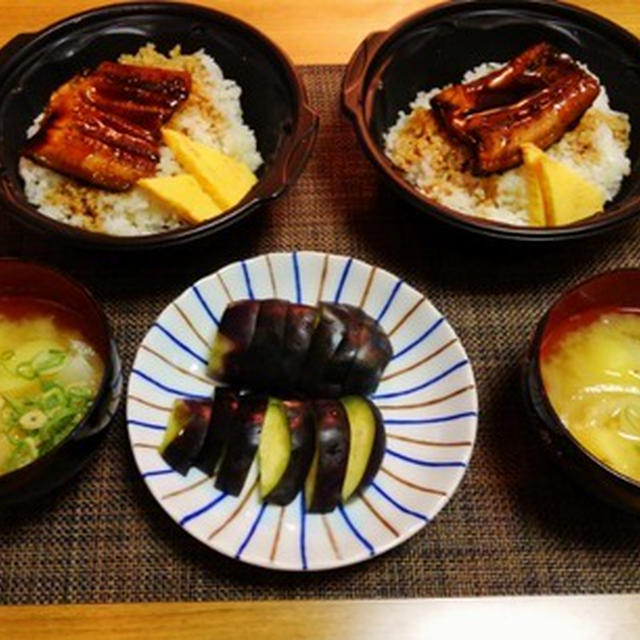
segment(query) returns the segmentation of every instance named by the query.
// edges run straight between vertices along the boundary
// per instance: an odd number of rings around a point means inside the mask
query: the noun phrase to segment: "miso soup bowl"
[[[640,94],[640,41],[621,27],[589,11],[567,4],[545,0],[457,0],[436,5],[414,14],[387,30],[370,34],[355,51],[345,71],[342,88],[342,107],[352,122],[363,150],[386,184],[427,220],[440,222],[473,235],[509,241],[546,242],[578,239],[608,231],[634,218],[640,211],[640,102],[634,97]],[[567,226],[542,228],[509,225],[463,214],[424,195],[412,186],[384,153],[384,134],[396,121],[400,111],[409,112],[411,103],[418,92],[459,82],[465,72],[483,63],[506,61],[540,41],[548,41],[587,65],[606,86],[613,108],[629,114],[631,120],[630,175],[625,178],[620,192],[602,213]]]
[[[85,337],[101,357],[105,367],[100,389],[93,403],[82,420],[58,445],[42,456],[25,466],[0,476],[0,507],[36,498],[53,490],[72,478],[90,458],[102,440],[118,406],[122,384],[120,361],[107,319],[99,304],[87,289],[71,278],[59,272],[39,264],[11,258],[2,258],[0,262],[0,296],[21,296],[53,302],[77,313],[82,321],[81,329]]]
[[[71,16],[36,33],[19,34],[0,50],[0,203],[18,221],[53,238],[87,246],[112,250],[143,250],[178,245],[206,238],[239,221],[280,196],[298,179],[312,151],[318,127],[318,116],[309,104],[301,77],[287,55],[257,29],[227,14],[192,4],[165,2],[138,2],[101,7]],[[214,218],[200,224],[151,235],[117,236],[83,230],[45,216],[27,201],[19,171],[19,160],[29,126],[45,107],[53,91],[77,74],[106,60],[116,60],[122,53],[133,53],[150,41],[163,53],[180,44],[184,53],[192,53],[201,49],[216,60],[226,77],[236,81],[242,90],[241,103],[245,122],[254,131],[264,163],[257,171],[258,181],[241,202]]]
[[[525,360],[522,379],[525,405],[532,424],[549,454],[563,469],[581,485],[595,495],[614,505],[635,513],[640,513],[640,483],[608,467],[581,445],[565,426],[555,411],[546,392],[542,378],[540,364],[541,346],[552,331],[568,318],[594,308],[609,306],[640,309],[640,269],[624,269],[605,273],[589,279],[564,293],[550,308],[536,329]]]

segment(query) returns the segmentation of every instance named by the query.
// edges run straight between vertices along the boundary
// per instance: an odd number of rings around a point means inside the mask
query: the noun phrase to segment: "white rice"
[[[136,236],[158,233],[187,225],[176,214],[136,186],[127,192],[116,193],[85,185],[22,157],[20,164],[20,174],[24,182],[24,192],[29,202],[37,207],[42,214],[68,224],[90,230],[118,236]],[[213,58],[201,50],[191,55],[182,55],[179,47],[174,48],[166,57],[158,53],[153,44],[147,44],[134,55],[122,55],[119,61],[128,64],[137,64],[187,70],[191,72],[193,84],[191,95],[166,125],[184,133],[191,138],[215,148],[246,164],[253,172],[262,164],[254,132],[244,123],[240,100],[242,90],[234,80],[225,79],[222,71]],[[182,170],[168,147],[162,145],[156,176],[175,175]],[[31,137],[38,129],[42,116],[38,116],[27,133]]]
[[[443,176],[434,168],[435,160],[428,148],[410,157],[402,153],[402,145],[410,134],[407,129],[416,111],[431,109],[431,99],[443,89],[441,87],[418,93],[411,104],[409,113],[400,112],[397,121],[384,136],[386,154],[396,164],[402,168],[408,181],[422,193],[461,213],[516,225],[525,225],[529,223],[526,183],[521,166],[486,178],[471,179],[464,185],[452,183],[449,176]],[[571,167],[584,178],[602,189],[607,201],[613,199],[620,189],[622,181],[630,172],[630,161],[626,154],[629,144],[630,123],[628,115],[611,109],[606,89],[602,84],[600,93],[575,129],[567,133],[546,151],[550,156]],[[485,63],[465,73],[462,82],[474,80],[502,66],[500,63]],[[586,146],[589,150],[588,154],[580,152]]]

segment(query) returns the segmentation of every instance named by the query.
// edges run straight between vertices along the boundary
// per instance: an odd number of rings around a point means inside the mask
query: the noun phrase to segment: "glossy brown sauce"
[[[564,133],[574,126],[599,93],[599,83],[595,78],[581,68],[568,56],[546,43],[541,43],[526,50],[505,66],[474,81],[449,87],[433,98],[432,104],[435,112],[450,133],[469,147],[474,156],[474,173],[484,174],[507,169],[517,165],[522,161],[520,148],[523,143],[533,143],[544,149],[560,139]]]
[[[63,85],[52,95],[40,130],[27,144],[24,153],[35,161],[60,172],[97,186],[118,191],[128,189],[140,179],[154,174],[159,157],[161,127],[187,98],[191,90],[191,76],[188,72],[149,67],[103,62],[96,70],[79,74]]]

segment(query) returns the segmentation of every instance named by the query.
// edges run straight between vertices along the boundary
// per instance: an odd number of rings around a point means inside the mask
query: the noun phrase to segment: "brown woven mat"
[[[517,369],[530,331],[547,305],[569,284],[615,266],[637,266],[640,261],[640,226],[631,226],[616,235],[575,245],[518,249],[462,238],[421,219],[385,190],[362,155],[350,127],[337,108],[341,67],[311,67],[303,69],[312,102],[321,112],[321,131],[314,155],[299,183],[277,204],[197,248],[132,259],[61,249],[0,218],[0,254],[25,256],[60,266],[88,284],[105,303],[127,368],[152,320],[172,298],[196,279],[236,259],[275,250],[312,249],[352,255],[391,270],[427,294],[457,330],[474,364],[481,402],[480,430],[470,469],[456,495],[434,522],[400,548],[362,565],[324,574],[282,574],[254,569],[213,553],[181,531],[157,506],[139,478],[130,455],[122,409],[98,455],[75,482],[44,501],[0,513],[0,603],[35,603],[296,598],[368,598],[540,593],[618,592],[640,590],[640,520],[606,507],[573,486],[549,464],[529,434],[520,403]]]

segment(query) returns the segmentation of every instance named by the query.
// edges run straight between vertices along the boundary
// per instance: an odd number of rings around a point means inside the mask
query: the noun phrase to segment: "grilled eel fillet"
[[[191,77],[187,72],[104,62],[94,71],[78,74],[52,94],[39,130],[27,143],[23,153],[35,161],[59,172],[97,186],[116,191],[123,191],[129,188],[139,179],[154,174],[158,160],[162,126],[189,95],[191,88]]]
[[[547,43],[540,43],[529,48],[503,67],[470,83],[454,85],[444,90],[431,101],[434,111],[449,132],[468,146],[473,156],[473,171],[478,174],[486,174],[511,168],[522,162],[520,146],[528,141],[545,149],[561,138],[565,132],[574,126],[599,94],[599,83],[595,78],[578,66],[572,58]]]

